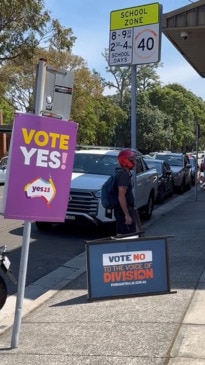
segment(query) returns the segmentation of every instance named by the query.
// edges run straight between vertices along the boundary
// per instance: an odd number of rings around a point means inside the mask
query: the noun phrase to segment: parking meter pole
[[[46,60],[42,59],[40,59],[38,65],[37,64],[36,75],[37,73],[36,80],[35,92],[34,109],[34,114],[39,115],[41,115],[41,113],[43,105],[43,100],[45,87],[46,79]]]
[[[25,289],[26,278],[27,268],[29,249],[30,236],[31,228],[31,222],[25,220],[24,225],[21,255],[19,272],[18,285],[17,293],[16,306],[15,313],[14,322],[11,341],[11,348],[17,348],[18,346],[20,331],[22,316],[22,312],[23,304]]]

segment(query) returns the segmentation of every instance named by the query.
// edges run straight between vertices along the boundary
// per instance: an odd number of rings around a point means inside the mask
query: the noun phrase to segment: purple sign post
[[[3,202],[3,210],[4,218],[25,220],[22,244],[21,262],[20,264],[18,284],[16,307],[12,337],[11,346],[13,348],[17,347],[20,330],[21,320],[21,311],[23,304],[30,237],[31,225],[31,221],[64,222],[70,189],[71,178],[76,140],[78,124],[74,122],[60,120],[40,116],[32,114],[20,114],[15,117],[12,134],[12,139],[10,148]]]

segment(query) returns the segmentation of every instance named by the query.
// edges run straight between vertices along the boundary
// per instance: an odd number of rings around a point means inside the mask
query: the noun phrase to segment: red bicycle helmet
[[[129,149],[127,149],[120,151],[120,153],[118,155],[118,162],[121,167],[126,167],[130,169],[133,169],[134,165],[134,161],[136,160],[137,156],[141,155],[138,151]]]

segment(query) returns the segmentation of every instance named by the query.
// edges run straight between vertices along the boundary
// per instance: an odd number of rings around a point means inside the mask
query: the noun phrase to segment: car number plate
[[[3,265],[8,271],[11,263],[7,256],[5,256],[3,260]]]
[[[75,216],[71,215],[66,215],[66,219],[71,220],[75,220],[77,218]]]

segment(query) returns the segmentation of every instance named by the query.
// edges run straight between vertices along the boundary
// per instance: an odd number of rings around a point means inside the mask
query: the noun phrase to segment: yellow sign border
[[[121,29],[132,28],[140,26],[153,24],[158,23],[159,23],[160,5],[159,3],[151,3],[153,4],[143,5],[139,6],[130,8],[120,9],[116,11],[112,11],[110,14],[110,30],[116,30]]]

